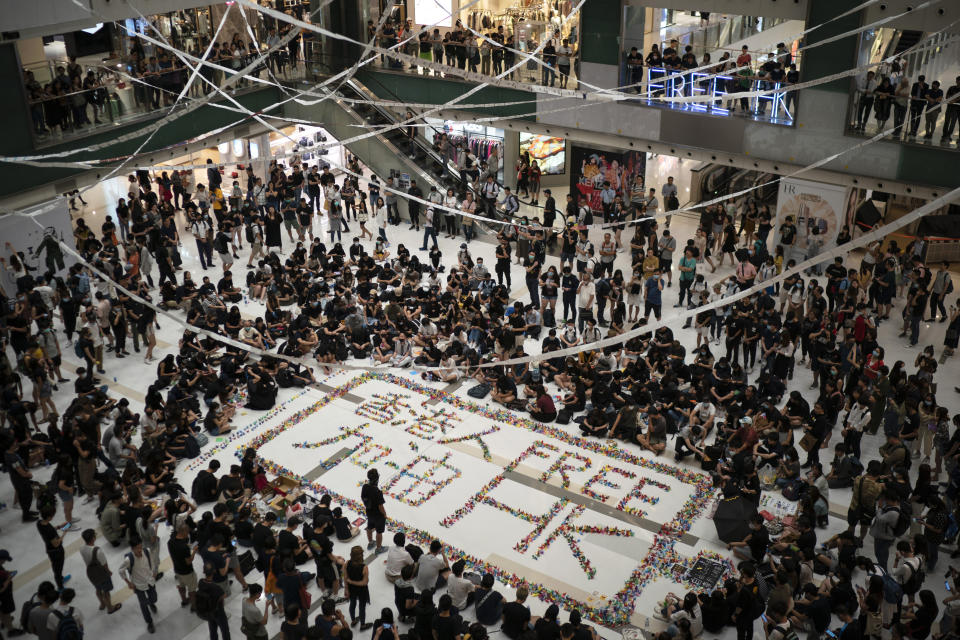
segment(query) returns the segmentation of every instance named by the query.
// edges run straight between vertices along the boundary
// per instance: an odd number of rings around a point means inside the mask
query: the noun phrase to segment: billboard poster
[[[520,132],[520,152],[521,156],[525,153],[529,154],[530,162],[536,161],[543,175],[561,175],[565,173],[566,151],[566,146],[564,138]]]
[[[646,153],[631,151],[612,151],[571,145],[571,165],[570,192],[578,191],[585,198],[594,212],[602,211],[602,202],[600,194],[604,182],[608,181],[625,203],[629,203],[631,190],[638,189],[643,193],[646,164]]]
[[[776,227],[773,235],[774,239],[779,238],[779,228],[791,215],[797,228],[797,236],[793,250],[800,255],[813,255],[821,250],[834,244],[841,227],[846,221],[847,187],[811,181],[786,178],[781,180],[778,194]],[[808,250],[813,247],[813,254]]]

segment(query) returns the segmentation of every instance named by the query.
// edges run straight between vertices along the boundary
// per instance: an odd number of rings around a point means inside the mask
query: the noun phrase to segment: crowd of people
[[[345,361],[388,367],[424,366],[423,378],[447,382],[468,379],[469,395],[592,436],[672,457],[709,471],[722,495],[758,503],[763,490],[799,503],[799,517],[774,539],[758,515],[747,538],[731,544],[738,572],[713,592],[669,598],[660,613],[670,620],[667,636],[685,638],[735,625],[739,639],[749,639],[759,618],[771,638],[822,637],[836,621],[836,637],[879,639],[889,627],[898,637],[927,639],[942,609],[922,582],[938,567],[939,546],[955,540],[960,430],[935,379],[938,366],[956,348],[960,326],[949,265],[925,265],[923,242],[871,244],[862,256],[846,255],[724,306],[696,309],[767,280],[812,254],[796,250],[797,226],[789,217],[774,230],[769,210],[751,200],[705,207],[693,237],[680,239],[645,215],[657,210],[655,195],[593,212],[575,191],[560,209],[548,189],[537,215],[522,217],[516,197],[489,174],[464,187],[425,194],[413,182],[408,192],[435,205],[498,217],[496,243],[471,243],[478,221],[408,199],[404,220],[392,178],[382,181],[353,162],[347,174],[273,160],[265,176],[248,166],[229,179],[211,162],[195,189],[184,174],[140,171],[129,176],[128,194],[96,230],[77,217],[74,238],[84,263],[38,271],[11,245],[4,266],[16,284],[3,308],[2,400],[4,462],[24,521],[36,526],[54,575],[32,596],[23,628],[45,639],[84,621],[72,603],[77,582],[95,590],[105,616],[118,611],[105,545],[125,550],[114,569],[135,594],[148,631],[156,631],[157,586],[175,582],[182,604],[209,624],[211,638],[230,635],[224,601],[239,582],[243,634],[263,639],[271,612],[281,617],[284,638],[351,638],[353,628],[399,639],[400,622],[408,639],[481,640],[497,625],[510,639],[589,640],[595,635],[574,610],[563,624],[556,606],[532,618],[523,587],[508,604],[488,576],[470,575],[462,560],[445,558],[439,541],[421,550],[396,533],[390,548],[384,546],[386,506],[373,468],[360,496],[366,508],[367,551],[386,554],[385,575],[396,595],[368,622],[370,572],[355,530],[340,507],[294,495],[281,523],[262,498],[282,491],[258,464],[253,448],[221,475],[216,459],[186,488],[179,483],[181,462],[198,456],[207,439],[230,431],[240,389],[250,409],[270,409],[281,387],[304,387],[315,380],[311,366],[330,373]],[[128,341],[156,370],[139,413],[97,378],[128,352]],[[912,346],[928,313],[948,324],[943,352],[925,346],[913,362],[887,363],[877,330],[884,321],[897,325]],[[828,523],[830,489],[852,488],[847,531],[820,541],[816,532]],[[189,324],[173,351],[155,359],[159,310],[180,315]],[[64,540],[80,531],[87,581],[64,575]],[[651,315],[660,320],[666,307],[691,310],[687,324],[642,332]],[[11,572],[0,568],[4,628],[15,630]],[[100,528],[79,526],[73,502],[95,503]],[[392,236],[400,224],[424,232],[422,247],[408,247]],[[181,252],[192,235],[202,273],[184,269]],[[953,607],[945,605],[939,627],[942,637],[956,637]],[[163,522],[174,575],[162,583]],[[440,249],[439,229],[463,241],[454,255]],[[314,583],[322,596],[319,615],[309,620],[309,590]],[[881,432],[886,444],[865,456],[860,442]],[[597,350],[591,343],[630,332],[621,343]],[[804,390],[791,380],[808,370],[813,382]],[[697,336],[690,353],[680,340],[686,328]],[[63,352],[84,365],[64,371]],[[567,346],[580,348],[577,355],[550,357]],[[496,362],[524,356],[530,359],[507,367]],[[349,601],[350,622],[336,607]],[[626,273],[615,262],[630,255]]]
[[[924,75],[918,75],[915,81],[911,83],[898,58],[886,69],[882,69],[878,72],[871,70],[857,78],[857,100],[854,129],[864,132],[873,114],[877,132],[885,131],[892,112],[893,118],[893,137],[916,139],[923,123],[922,139],[932,140],[944,105],[946,105],[941,132],[940,144],[951,144],[960,114],[960,76],[955,78],[954,84],[944,89],[938,79],[928,83]]]

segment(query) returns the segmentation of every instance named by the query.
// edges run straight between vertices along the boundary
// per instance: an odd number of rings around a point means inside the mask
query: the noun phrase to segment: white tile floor
[[[32,594],[40,581],[52,578],[34,526],[20,524],[18,510],[13,508],[13,494],[8,481],[0,483],[0,500],[8,506],[0,512],[0,547],[8,549],[15,558],[7,567],[20,570],[14,586],[18,606]],[[97,612],[96,601],[88,586],[78,549],[81,543],[78,534],[70,533],[67,537],[66,573],[73,575],[70,585],[78,590],[77,606],[85,613],[87,637],[131,638],[147,636],[135,599],[124,589],[115,594],[125,607],[111,617]],[[164,637],[203,638],[208,633],[201,621],[180,608],[169,570],[169,560],[165,549],[168,532],[164,531],[162,538],[162,556],[167,564],[167,574],[159,584],[158,632]],[[140,410],[147,383],[154,378],[155,365],[145,366],[137,356],[120,361],[108,356],[105,363],[107,373],[104,377],[114,396],[129,398],[135,410]],[[86,205],[80,213],[93,228],[98,228],[105,215],[112,214],[117,198],[126,195],[125,178],[120,177],[89,191]],[[880,326],[880,341],[886,349],[888,364],[903,359],[911,370],[917,351],[906,348],[906,341],[897,337],[898,323],[891,321]],[[960,374],[960,362],[954,357],[941,366],[937,376],[940,386],[939,403],[949,407],[952,414],[960,411],[960,405],[952,387]],[[703,549],[722,551],[711,522],[704,517],[695,522],[691,532],[698,540],[692,552]],[[378,560],[371,572],[373,611],[392,603],[392,590],[383,577]],[[159,346],[155,354],[160,357],[175,350],[179,332],[175,324],[161,319],[162,329],[158,332]],[[388,230],[393,247],[402,242],[416,250],[422,238],[402,225]],[[939,354],[945,328],[944,324],[924,324],[921,344],[934,344]],[[675,216],[672,229],[681,245],[693,233],[695,221],[684,216]],[[198,274],[199,268],[192,239],[187,232],[183,232],[184,268]],[[811,378],[809,371],[798,366],[795,378],[789,388],[799,390],[812,401],[808,388]],[[845,513],[850,496],[849,490],[834,490],[829,498],[835,513]],[[239,635],[239,594],[226,601],[232,632]],[[95,524],[93,505],[78,505],[74,512],[82,518],[81,529]],[[480,239],[471,245],[471,251],[492,261],[493,245]],[[879,439],[866,435],[863,444],[866,459],[876,458]],[[454,256],[461,239],[440,238],[440,244],[447,258]],[[514,297],[527,298],[519,267],[514,266]],[[692,331],[679,329],[675,332],[688,351],[695,344]],[[842,529],[845,523],[832,516],[828,530],[818,532],[821,539]],[[65,350],[65,374],[73,379],[72,369],[78,364],[71,351]],[[927,584],[940,597],[944,596],[942,578],[931,576]],[[70,400],[68,383],[55,398],[59,407],[64,408]],[[178,476],[183,485],[189,487],[195,471],[187,471],[182,464]],[[639,614],[652,614],[654,604],[649,598],[635,606]],[[664,308],[670,313],[676,288],[665,290]],[[255,303],[245,303],[241,307],[246,314],[257,315],[263,310]],[[619,254],[615,267],[629,270],[629,253]],[[238,425],[249,424],[260,413],[251,411],[237,419]],[[216,456],[225,464],[229,464],[234,449],[230,446]],[[111,566],[116,568],[120,560],[120,553],[107,549]],[[725,267],[707,278],[712,281],[730,274],[730,267]],[[280,619],[270,619],[269,628],[272,635],[279,629]],[[619,631],[603,628],[602,635],[608,638],[619,636]],[[42,467],[35,472],[39,479],[45,479],[51,471]],[[536,615],[545,608],[540,602],[530,602]],[[291,391],[281,390],[280,403],[291,396]],[[527,348],[536,353],[540,346],[528,342]],[[721,637],[734,638],[734,632],[729,628]],[[346,546],[339,545],[336,553],[346,554]],[[463,397],[469,384],[455,392]],[[948,560],[943,559],[938,570],[947,568]],[[330,384],[350,377],[339,375]],[[255,572],[250,580],[263,580]],[[551,257],[547,262],[554,264],[558,261]],[[256,430],[243,437],[252,438]],[[868,539],[866,552],[872,551]]]

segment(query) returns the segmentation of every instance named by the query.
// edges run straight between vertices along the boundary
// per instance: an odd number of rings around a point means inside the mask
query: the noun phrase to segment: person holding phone
[[[382,609],[380,617],[374,624],[373,640],[399,640],[399,635],[394,620],[393,610],[386,607]]]

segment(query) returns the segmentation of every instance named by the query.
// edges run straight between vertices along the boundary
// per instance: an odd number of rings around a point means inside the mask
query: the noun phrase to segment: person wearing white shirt
[[[156,633],[151,613],[157,613],[157,593],[155,587],[155,577],[151,559],[148,554],[144,551],[142,541],[136,538],[131,540],[130,551],[125,555],[119,570],[121,576],[129,588],[134,591],[138,599],[143,617],[150,633]]]
[[[386,246],[390,246],[386,233],[387,220],[388,216],[387,212],[387,208],[383,199],[378,197],[376,201],[374,217],[377,225],[379,238],[383,240]]]
[[[589,272],[583,272],[577,291],[578,319],[579,317],[578,330],[582,332],[586,321],[593,318],[593,306],[595,298],[595,287]]]
[[[877,86],[875,78],[875,74],[872,70],[867,72],[865,76],[860,76],[857,81],[857,90],[859,95],[859,99],[857,111],[857,124],[855,128],[861,131],[864,130],[866,122],[869,118],[874,101],[874,92]]]
[[[56,637],[61,620],[68,615],[72,616],[77,626],[82,632],[83,628],[83,616],[82,611],[71,604],[75,597],[75,590],[71,588],[66,588],[61,591],[59,600],[50,610],[50,614],[48,620],[47,630],[54,632],[54,637]]]
[[[405,547],[405,536],[402,532],[398,532],[393,537],[394,546],[389,549],[387,554],[385,572],[386,577],[389,582],[394,583],[400,578],[402,567],[414,564],[414,560]]]

